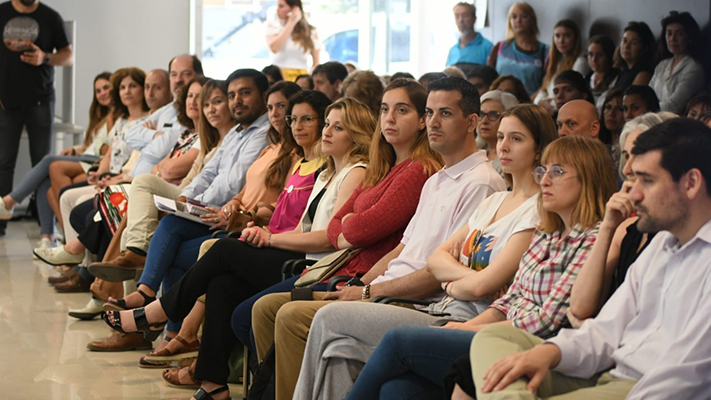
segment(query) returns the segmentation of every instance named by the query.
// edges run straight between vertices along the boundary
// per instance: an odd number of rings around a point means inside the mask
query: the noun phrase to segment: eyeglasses
[[[550,181],[554,184],[559,183],[562,177],[566,172],[562,168],[557,165],[554,165],[547,169],[543,166],[538,166],[532,173],[535,182],[540,185],[542,180],[544,176],[548,173]]]
[[[298,116],[292,115],[288,115],[285,117],[286,123],[290,126],[295,126],[297,122],[301,122],[302,126],[307,127],[313,126],[317,119],[317,117],[309,115]]]
[[[486,112],[480,111],[478,115],[479,115],[479,117],[483,119],[485,117],[489,119],[491,121],[495,121],[499,119],[501,115],[501,113],[494,111]]]

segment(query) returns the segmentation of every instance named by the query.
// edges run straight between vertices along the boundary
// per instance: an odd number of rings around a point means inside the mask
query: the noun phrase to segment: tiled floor
[[[103,353],[88,351],[85,346],[90,341],[107,337],[110,332],[102,320],[80,321],[66,315],[69,308],[82,308],[89,298],[89,293],[71,294],[58,294],[46,282],[47,277],[57,273],[40,261],[32,261],[31,250],[39,239],[39,229],[35,221],[9,222],[6,236],[0,238],[0,399],[16,400],[33,399],[71,400],[84,399],[189,399],[193,390],[174,388],[165,383],[160,376],[161,371],[137,368],[138,358],[146,352]],[[241,399],[241,385],[230,385],[232,398]]]

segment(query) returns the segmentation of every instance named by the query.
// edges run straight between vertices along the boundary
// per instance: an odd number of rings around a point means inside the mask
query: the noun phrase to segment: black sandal
[[[103,305],[104,311],[113,311],[111,310],[122,311],[131,309],[133,308],[128,307],[124,298],[113,301],[109,300]],[[140,289],[136,291],[144,298],[144,303],[137,307],[144,307],[156,300],[156,297],[152,297],[148,295]]]
[[[220,387],[208,393],[204,389],[200,388],[193,394],[193,397],[197,400],[214,400],[212,396],[216,394],[218,394],[228,390],[229,389],[227,385]],[[228,397],[228,399],[232,399],[230,398]]]
[[[144,334],[145,339],[152,342],[158,337],[167,323],[167,321],[153,323],[149,323],[146,317],[144,308],[138,308],[132,310],[133,317],[136,325],[136,332],[140,332]],[[132,333],[130,332],[125,332],[122,328],[121,317],[119,311],[104,311],[101,316],[107,325],[113,329],[122,333]],[[113,318],[113,324],[109,318],[110,314]],[[160,328],[158,329],[150,329],[152,328]]]

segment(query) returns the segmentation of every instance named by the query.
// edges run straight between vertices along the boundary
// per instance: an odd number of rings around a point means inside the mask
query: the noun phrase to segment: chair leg
[[[243,367],[243,397],[242,395],[243,400],[247,400],[249,387],[251,383],[251,375],[249,367],[249,348],[246,346],[244,346]]]

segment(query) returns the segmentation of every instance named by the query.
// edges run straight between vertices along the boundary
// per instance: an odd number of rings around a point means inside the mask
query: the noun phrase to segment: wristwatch
[[[372,285],[368,284],[363,287],[361,295],[361,300],[365,301],[370,299],[370,290],[371,286]]]
[[[43,64],[48,65],[50,60],[50,55],[49,53],[45,53],[45,58],[44,56]]]

